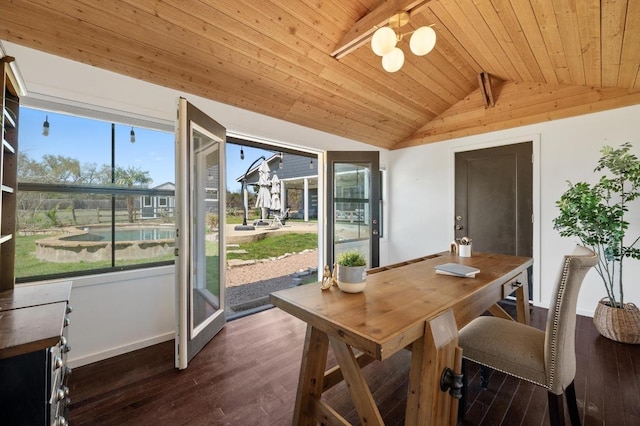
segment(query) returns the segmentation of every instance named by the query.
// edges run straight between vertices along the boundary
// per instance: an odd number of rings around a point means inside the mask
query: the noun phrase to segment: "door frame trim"
[[[464,145],[454,146],[450,148],[449,157],[449,179],[450,183],[449,192],[449,201],[446,208],[449,210],[448,219],[451,241],[455,238],[454,234],[455,218],[455,154],[457,153],[510,145],[532,141],[533,164],[532,166],[533,172],[532,187],[533,207],[533,256],[534,260],[533,265],[533,284],[532,301],[534,305],[541,306],[541,286],[540,282],[541,266],[541,192],[540,184],[541,180],[540,160],[541,140],[541,134],[537,133],[503,139],[491,140],[468,145]]]
[[[196,340],[201,333],[212,323],[216,321],[226,323],[225,313],[226,305],[226,287],[221,284],[226,282],[226,249],[224,251],[226,234],[225,234],[226,216],[220,223],[225,224],[220,226],[219,225],[218,236],[220,246],[219,261],[219,278],[220,282],[219,295],[219,307],[216,313],[207,318],[206,320],[194,327],[193,324],[194,320],[193,313],[194,308],[193,293],[193,281],[189,279],[189,287],[187,291],[189,295],[188,300],[190,314],[188,335],[190,341]],[[219,136],[211,132],[193,120],[188,122],[189,138],[191,142],[194,130],[199,132],[204,135],[216,140],[219,145],[217,149],[218,155],[220,159],[226,155],[226,140],[218,140]],[[190,246],[190,254],[188,259],[190,271],[194,271],[196,266],[193,254],[192,246]],[[189,181],[190,183],[195,181],[196,164],[193,164],[189,171]],[[226,171],[219,176],[219,187],[226,187]],[[223,194],[219,192],[218,204],[226,205],[226,189]],[[193,226],[192,221],[189,216],[187,220],[190,231]],[[209,341],[213,335],[205,333],[205,340]],[[208,155],[209,146],[204,151],[196,154],[201,154]],[[191,151],[191,159],[195,159],[196,153]],[[193,206],[189,205],[189,212],[193,214]],[[194,148],[190,146],[190,151]]]

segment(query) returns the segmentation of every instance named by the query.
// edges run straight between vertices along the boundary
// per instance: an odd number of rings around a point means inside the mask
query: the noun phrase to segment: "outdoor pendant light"
[[[48,117],[47,115],[43,124],[42,133],[43,136],[48,136],[49,134],[50,125],[48,121]]]
[[[133,127],[132,126],[130,133],[130,141],[131,143],[135,143],[136,139],[135,138],[135,133],[133,129]]]

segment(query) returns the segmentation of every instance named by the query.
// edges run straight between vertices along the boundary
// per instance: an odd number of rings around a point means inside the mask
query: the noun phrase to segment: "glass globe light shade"
[[[432,28],[428,26],[424,26],[416,30],[412,35],[410,41],[410,48],[413,53],[418,56],[422,56],[427,54],[434,48],[436,41],[436,33]]]
[[[396,47],[391,52],[387,54],[382,57],[382,66],[384,70],[391,73],[399,70],[403,66],[404,60],[404,54],[402,50]]]
[[[383,56],[387,54],[395,48],[397,41],[396,35],[393,29],[389,27],[382,27],[376,30],[371,40],[371,47],[374,53],[379,56]]]

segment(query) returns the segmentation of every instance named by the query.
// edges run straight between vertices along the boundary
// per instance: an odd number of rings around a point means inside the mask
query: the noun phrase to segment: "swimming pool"
[[[171,239],[175,239],[175,229],[166,227],[137,227],[133,228],[117,228],[115,231],[115,242],[126,241],[149,241]],[[112,237],[112,232],[111,228],[99,227],[84,227],[84,233],[61,237],[61,240],[68,241],[111,241]]]
[[[61,263],[109,261],[112,255],[112,238],[111,227],[103,226],[91,226],[87,227],[75,227],[65,228],[65,234],[46,238],[36,241],[36,257],[44,261]],[[116,259],[125,260],[134,260],[159,258],[172,254],[175,246],[175,230],[174,225],[159,225],[118,225],[115,231],[115,253]]]

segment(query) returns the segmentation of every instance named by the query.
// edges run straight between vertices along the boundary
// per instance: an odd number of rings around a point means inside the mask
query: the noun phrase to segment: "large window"
[[[16,248],[16,278],[18,282],[49,278],[127,269],[172,263],[174,258],[174,137],[171,133],[38,110],[23,107],[20,112],[18,183],[18,208]],[[43,121],[49,123],[49,135],[43,135]]]

